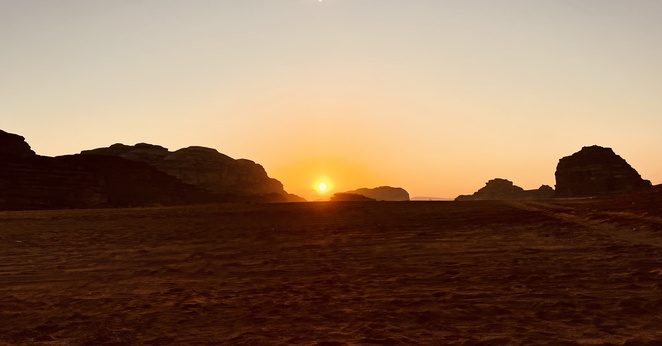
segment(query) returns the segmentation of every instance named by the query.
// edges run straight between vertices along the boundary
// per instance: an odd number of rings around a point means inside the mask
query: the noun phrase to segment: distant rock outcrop
[[[555,194],[555,189],[548,185],[542,185],[542,186],[535,190],[525,190],[525,194],[528,198],[526,199],[546,199],[553,198]]]
[[[455,199],[451,198],[442,197],[426,196],[416,196],[409,199],[412,201],[452,201]]]
[[[345,192],[348,194],[355,194],[360,195],[379,201],[409,201],[410,197],[409,193],[405,190],[401,188],[392,187],[388,186],[380,186],[382,187],[371,188],[363,188],[351,191]]]
[[[611,149],[598,146],[584,147],[578,152],[559,161],[556,171],[556,197],[585,197],[641,190],[652,186],[650,181],[642,179],[639,173]]]
[[[336,193],[330,199],[330,200],[335,202],[350,201],[361,201],[365,202],[370,201],[376,201],[375,199],[369,198],[363,195],[351,193]]]
[[[172,152],[161,146],[142,143],[134,146],[115,144],[109,147],[83,151],[81,155],[93,155],[114,156],[145,163],[186,183],[197,186],[205,190],[216,194],[238,196],[260,196],[270,199],[280,194],[280,201],[302,201],[301,197],[289,194],[284,189],[282,184],[277,180],[269,177],[263,167],[255,162],[243,159],[236,160],[213,149],[197,146],[185,148]]]
[[[462,195],[456,198],[456,201],[481,200],[527,200],[553,198],[554,194],[554,191],[550,186],[544,185],[535,190],[527,190],[515,185],[510,181],[505,179],[497,178],[487,182],[485,187],[480,189],[472,195]]]

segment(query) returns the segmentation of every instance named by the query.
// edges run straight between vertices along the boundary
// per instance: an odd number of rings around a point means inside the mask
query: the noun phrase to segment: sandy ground
[[[558,344],[662,344],[662,214],[637,207],[622,208],[615,202],[557,201],[553,202],[509,202],[316,203],[272,205],[238,205],[112,210],[19,212],[0,212],[0,344],[88,345],[173,344],[303,344],[318,345],[369,344]]]

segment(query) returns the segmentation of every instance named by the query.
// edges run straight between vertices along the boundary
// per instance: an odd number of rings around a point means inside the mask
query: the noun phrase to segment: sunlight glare
[[[332,188],[332,184],[330,183],[328,179],[324,178],[316,181],[316,182],[313,186],[315,191],[320,195],[324,195],[330,192]]]

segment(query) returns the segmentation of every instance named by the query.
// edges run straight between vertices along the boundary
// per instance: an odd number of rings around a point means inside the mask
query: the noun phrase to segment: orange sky
[[[151,142],[174,149],[191,145],[210,146],[232,156],[252,159],[264,165],[270,175],[282,181],[288,191],[316,200],[313,184],[326,176],[335,191],[383,185],[403,186],[414,196],[450,197],[475,191],[489,179],[503,176],[528,189],[554,183],[554,170],[558,159],[592,143],[612,147],[648,179],[662,183],[662,162],[657,151],[662,145],[662,64],[662,1],[571,1],[324,0],[261,0],[211,1],[160,0],[96,2],[77,0],[54,2],[25,0],[0,2],[0,44],[0,128],[26,136],[37,152],[49,155],[65,154],[116,143]]]

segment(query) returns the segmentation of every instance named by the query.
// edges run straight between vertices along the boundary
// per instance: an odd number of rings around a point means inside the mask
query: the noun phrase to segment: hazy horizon
[[[0,42],[4,48],[0,60],[0,129],[25,136],[34,150],[41,155],[64,155],[119,142],[129,144],[144,142],[162,145],[172,150],[194,145],[212,147],[235,158],[247,158],[263,164],[270,176],[282,181],[287,191],[315,200],[312,184],[325,177],[336,191],[384,185],[404,187],[413,196],[453,197],[474,191],[491,178],[503,177],[526,189],[553,184],[557,160],[593,143],[611,148],[654,184],[662,183],[662,163],[656,150],[662,145],[662,98],[662,1],[479,1],[277,0],[195,1],[153,0],[112,2],[0,0]]]

